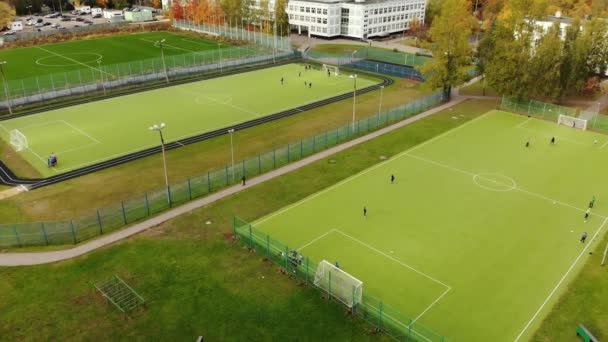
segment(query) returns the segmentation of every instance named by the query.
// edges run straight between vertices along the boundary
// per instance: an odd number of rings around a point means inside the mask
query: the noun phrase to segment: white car
[[[16,32],[12,30],[10,30],[5,32],[4,31],[3,35],[12,35],[16,34]]]

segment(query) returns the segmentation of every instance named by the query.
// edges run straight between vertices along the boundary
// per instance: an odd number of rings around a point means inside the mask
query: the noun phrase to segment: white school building
[[[353,1],[335,0],[290,0],[288,4],[287,11],[291,28],[297,30],[301,34],[306,33],[310,36],[332,37],[341,36],[363,39],[386,36],[392,33],[401,32],[409,29],[409,24],[413,18],[417,18],[422,23],[424,22],[426,6],[426,0],[357,0]]]

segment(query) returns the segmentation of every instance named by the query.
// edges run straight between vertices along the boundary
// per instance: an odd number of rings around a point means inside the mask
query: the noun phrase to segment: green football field
[[[290,64],[271,68],[133,94],[12,119],[0,122],[0,137],[9,142],[9,132],[15,128],[27,137],[28,148],[20,152],[24,158],[42,174],[48,176],[159,145],[160,141],[157,133],[147,130],[151,125],[163,122],[168,126],[163,132],[167,142],[174,141],[282,111],[352,91],[354,81],[346,74],[328,77],[325,72],[318,70],[305,70],[303,65]],[[364,88],[376,84],[380,80],[358,77],[357,88]],[[53,168],[47,168],[47,158],[52,152],[58,156],[59,164]],[[312,83],[312,87],[305,87],[304,82]],[[283,77],[284,85],[280,82]]]
[[[160,31],[78,40],[28,47],[0,50],[0,60],[7,62],[4,69],[8,82],[9,91],[12,96],[23,96],[24,92],[28,93],[62,88],[83,82],[98,81],[102,76],[105,80],[131,74],[136,75],[162,69],[161,51],[158,41],[165,39],[164,50],[167,66],[171,68],[219,60],[221,51],[222,59],[228,59],[252,53],[245,47],[232,46],[189,36]]]
[[[608,165],[608,140],[605,136],[499,111],[492,111],[447,133],[393,157],[382,163],[260,220],[255,225],[270,236],[295,247],[305,255],[317,261],[339,262],[342,269],[363,281],[363,291],[379,298],[415,321],[454,341],[523,341],[529,338],[561,292],[586,260],[595,236],[601,232],[608,216],[608,187],[604,167]],[[585,209],[594,194],[598,199],[588,221],[584,220]],[[588,233],[587,243],[578,242],[584,231]],[[454,120],[462,119],[462,113],[454,112]],[[558,140],[554,146],[549,143],[553,135]],[[392,174],[397,178],[394,184],[389,181]],[[367,210],[367,217],[362,216],[364,206]],[[531,147],[523,146],[529,138]],[[573,337],[575,325],[581,322],[572,322]]]

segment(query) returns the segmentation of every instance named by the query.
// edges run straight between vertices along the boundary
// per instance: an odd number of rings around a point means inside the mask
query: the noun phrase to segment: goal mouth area
[[[9,132],[10,138],[10,143],[17,152],[20,152],[28,148],[28,145],[27,138],[22,132],[17,129],[14,129]]]
[[[587,120],[574,117],[561,114],[560,114],[558,118],[557,124],[559,125],[563,125],[574,128],[585,130],[587,129]]]
[[[329,296],[333,297],[348,307],[351,308],[355,306],[362,301],[363,282],[329,262],[323,259],[318,265],[314,280],[314,285],[327,292]]]

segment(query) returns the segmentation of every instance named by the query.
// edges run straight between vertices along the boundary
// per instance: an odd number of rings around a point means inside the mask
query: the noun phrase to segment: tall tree
[[[425,75],[428,84],[433,87],[441,87],[444,93],[445,99],[450,99],[451,88],[464,82],[466,78],[466,68],[470,65],[471,59],[471,49],[468,40],[472,32],[474,21],[470,10],[471,6],[469,0],[445,0],[441,9],[440,13],[434,20],[429,33],[433,42],[429,47],[433,54],[433,60],[420,67],[420,71]]]
[[[0,2],[0,27],[4,27],[8,25],[8,24],[16,14],[15,10],[16,9],[6,2]]]
[[[562,57],[562,43],[560,35],[560,22],[555,22],[542,37],[538,39],[528,66],[529,87],[528,91],[532,97],[540,97],[553,99],[557,99],[560,94],[560,73]]]
[[[289,23],[289,19],[288,15],[286,11],[287,4],[287,0],[275,0],[275,7],[274,11],[275,13],[275,21],[276,25],[277,33],[282,36],[287,36],[290,31]]]
[[[588,51],[589,47],[585,39],[582,35],[580,21],[576,20],[567,28],[563,43],[563,51],[560,72],[560,97],[567,95],[579,93],[581,90],[590,71],[587,62]]]
[[[415,44],[417,48],[419,45],[419,40],[421,32],[423,28],[423,25],[418,18],[419,17],[415,17],[410,21],[409,26],[409,32],[413,35],[415,39]]]
[[[608,23],[603,19],[595,18],[585,23],[582,34],[583,43],[588,49],[587,63],[590,71],[592,72],[596,72],[602,75],[608,70],[608,40],[605,38],[608,37]]]

